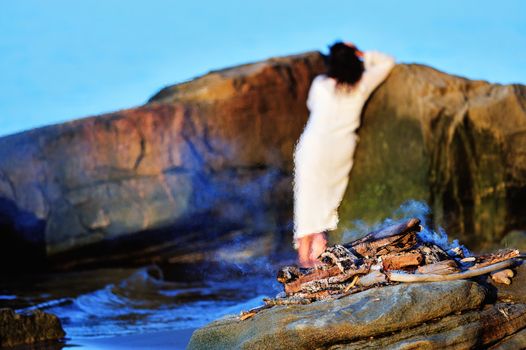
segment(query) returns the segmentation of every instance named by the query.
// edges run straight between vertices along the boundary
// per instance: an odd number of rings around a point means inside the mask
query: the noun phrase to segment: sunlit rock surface
[[[373,289],[336,300],[328,300],[305,305],[278,306],[260,312],[248,320],[240,321],[238,317],[229,317],[212,323],[194,332],[188,349],[336,349],[391,348],[415,348],[440,349],[447,345],[454,349],[471,348],[477,344],[484,345],[484,341],[478,338],[481,332],[486,332],[484,316],[493,317],[494,312],[477,310],[483,305],[486,295],[486,290],[478,284],[468,281],[456,281],[436,283],[404,284]],[[510,317],[524,326],[526,322],[526,306],[520,305],[510,311]],[[501,338],[513,332],[504,333]]]
[[[510,286],[488,283],[489,277],[479,277],[477,281],[461,280],[446,282],[418,283],[404,283],[392,286],[379,287],[336,299],[327,299],[305,305],[275,306],[269,309],[262,310],[246,320],[240,320],[239,315],[226,316],[197,330],[193,334],[188,349],[195,349],[314,349],[479,349],[483,348],[500,349],[524,348],[526,344],[524,329],[526,325],[526,308],[524,292],[525,265],[520,265],[515,270],[517,274]]]
[[[308,115],[305,102],[310,82],[324,67],[319,53],[308,53],[214,72],[190,82],[162,90],[146,106],[29,131],[0,139],[0,247],[14,259],[33,248],[27,257],[50,256],[75,263],[85,257],[82,264],[94,261],[136,260],[142,262],[156,258],[156,253],[174,247],[180,249],[184,260],[195,260],[204,252],[220,248],[222,243],[235,239],[237,243],[256,232],[256,247],[268,255],[275,245],[289,246],[290,240],[284,245],[274,236],[279,234],[279,226],[290,221],[291,195],[292,151]],[[224,241],[217,237],[228,234]],[[247,228],[242,235],[237,230]]]
[[[28,131],[0,138],[0,257],[16,268],[26,265],[35,268],[34,262],[51,257],[54,265],[63,268],[101,263],[134,262],[142,264],[167,258],[174,262],[193,262],[209,259],[222,249],[222,258],[267,255],[280,248],[290,247],[292,207],[292,151],[308,117],[305,101],[312,77],[324,71],[322,55],[313,52],[216,71],[191,81],[161,89],[145,106]],[[354,230],[356,218],[372,223],[390,216],[407,199],[424,200],[431,205],[435,224],[444,226],[452,238],[459,238],[471,248],[482,249],[498,243],[509,231],[526,229],[526,137],[525,86],[519,85],[503,86],[451,76],[425,66],[400,64],[396,66],[388,79],[374,94],[366,106],[349,187],[341,209],[341,228]],[[333,235],[333,240],[342,239],[341,231]]]

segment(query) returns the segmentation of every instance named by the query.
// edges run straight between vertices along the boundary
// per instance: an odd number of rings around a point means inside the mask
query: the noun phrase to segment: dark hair
[[[335,42],[330,48],[330,53],[327,59],[327,63],[328,67],[327,76],[334,78],[339,86],[354,86],[360,79],[364,70],[364,65],[361,59],[355,53],[359,50],[355,47],[351,47],[341,42]]]

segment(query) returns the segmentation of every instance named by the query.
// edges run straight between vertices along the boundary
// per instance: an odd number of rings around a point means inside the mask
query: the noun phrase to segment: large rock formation
[[[444,226],[451,237],[458,238],[471,248],[484,249],[501,240],[506,233],[515,228],[525,228],[526,222],[526,156],[523,150],[526,149],[526,87],[522,85],[500,85],[454,77],[424,66],[416,65],[398,65],[387,80],[373,95],[364,111],[362,127],[349,187],[341,209],[342,227],[353,227],[353,220],[362,219],[371,222],[387,217],[407,199],[417,199],[429,203],[432,209],[435,224]]]
[[[267,255],[279,246],[290,246],[290,234],[292,151],[308,116],[305,101],[311,79],[324,70],[322,56],[315,52],[256,63],[210,73],[192,81],[163,89],[144,106],[20,133],[0,139],[0,256],[12,266],[50,257],[53,261],[80,264],[119,260],[147,262],[165,253],[175,262],[211,259],[223,242],[245,242],[248,236],[254,237],[252,247]],[[356,218],[372,222],[389,216],[395,208],[408,199],[426,200],[434,211],[434,222],[443,226],[473,248],[480,248],[499,241],[510,229],[526,229],[526,158],[523,151],[526,141],[526,87],[519,85],[503,86],[451,76],[420,65],[397,65],[387,80],[373,95],[366,107],[349,188],[341,209],[342,227],[352,229]]]
[[[305,100],[310,82],[323,68],[321,54],[309,53],[214,72],[193,81],[162,90],[146,106],[29,131],[0,139],[0,255],[8,260],[22,257],[22,263],[30,258],[49,256],[69,261],[87,257],[82,263],[111,259],[140,260],[172,247],[181,250],[169,254],[201,253],[219,247],[217,236],[230,231],[228,241],[239,240],[239,235],[230,230],[249,227],[251,232],[260,233],[255,244],[261,249],[261,234],[274,235],[279,225],[290,220],[291,194],[292,150],[307,118]],[[268,238],[265,254],[280,242]],[[196,260],[198,254],[180,260]]]
[[[452,282],[406,284],[372,289],[339,299],[322,301],[306,305],[277,306],[260,312],[250,319],[241,321],[237,316],[231,316],[214,322],[194,332],[189,345],[189,349],[326,349],[466,349],[483,348],[515,333],[526,326],[526,305],[500,302],[484,305],[489,291],[474,282],[460,280]],[[524,346],[523,335],[519,334],[515,341],[510,338],[505,341]]]

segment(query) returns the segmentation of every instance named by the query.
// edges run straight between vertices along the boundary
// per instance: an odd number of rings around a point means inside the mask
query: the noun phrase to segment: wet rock
[[[12,309],[0,309],[0,347],[9,347],[21,344],[30,344],[43,341],[52,340],[58,340],[64,338],[65,334],[60,321],[55,315],[42,312],[38,310],[26,315],[16,314]]]
[[[228,348],[257,349],[301,349],[326,348],[340,344],[348,344],[403,331],[452,314],[475,309],[482,305],[486,297],[486,290],[478,284],[468,281],[455,281],[442,283],[406,284],[373,289],[336,300],[328,300],[305,305],[279,306],[260,312],[250,319],[241,322],[237,317],[226,318],[212,323],[193,333],[188,349],[223,349]],[[477,312],[473,312],[474,318],[465,322],[476,322]],[[524,307],[516,312],[521,315],[526,314]],[[411,337],[422,336],[426,334],[417,332]],[[456,328],[452,324],[450,329]]]

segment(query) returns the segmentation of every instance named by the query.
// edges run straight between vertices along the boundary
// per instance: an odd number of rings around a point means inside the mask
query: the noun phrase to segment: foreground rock
[[[514,333],[526,326],[526,304],[497,304],[485,306],[482,310],[475,310],[460,314],[450,315],[439,320],[432,321],[414,328],[405,330],[389,336],[380,336],[374,339],[361,340],[353,344],[342,344],[329,347],[329,349],[343,349],[348,350],[385,348],[386,349],[477,349],[484,348],[493,343],[508,336],[506,342],[518,346],[514,349],[523,348],[526,344],[522,334]]]
[[[30,344],[43,341],[52,340],[58,340],[64,338],[65,334],[59,319],[54,315],[42,312],[38,310],[31,314],[27,315],[16,314],[12,309],[0,309],[0,347],[10,347],[22,344]]]
[[[260,312],[250,319],[241,322],[237,316],[220,320],[194,332],[188,349],[222,349],[226,348],[259,349],[337,349],[386,348],[466,349],[487,345],[512,334],[526,326],[526,305],[505,303],[483,306],[487,296],[487,290],[475,282],[466,281],[406,284],[373,289],[336,300],[322,301],[306,305],[280,306]]]
[[[514,350],[524,348],[524,347],[526,343],[526,329],[524,329],[504,339],[500,342],[494,346],[493,346],[489,349],[493,350]]]
[[[215,260],[219,249],[227,243],[238,242],[236,256],[268,255],[280,247],[290,247],[292,151],[307,119],[306,98],[312,77],[324,71],[322,56],[317,51],[213,72],[192,81],[162,89],[145,106],[42,128],[0,138],[0,266],[21,267],[24,263],[33,269],[49,258],[60,268],[119,261],[142,263],[163,260],[166,255],[174,262]],[[371,223],[389,216],[400,204],[409,199],[424,200],[432,206],[435,223],[446,227],[452,236],[459,238],[471,248],[484,248],[499,242],[509,230],[526,230],[526,159],[522,150],[526,147],[526,88],[521,85],[504,86],[458,78],[421,65],[397,65],[387,80],[372,96],[366,107],[349,188],[341,208],[341,228],[353,228],[356,218]],[[248,248],[244,244],[254,238]]]
[[[252,348],[269,349],[273,348],[290,349],[316,348],[345,343],[415,326],[421,323],[456,312],[474,309],[482,305],[485,298],[485,290],[475,283],[462,281],[447,283],[419,284],[409,284],[373,289],[337,300],[323,301],[307,305],[281,306],[263,311],[246,321],[240,321],[236,318],[218,321],[196,331],[192,337],[189,348]]]

